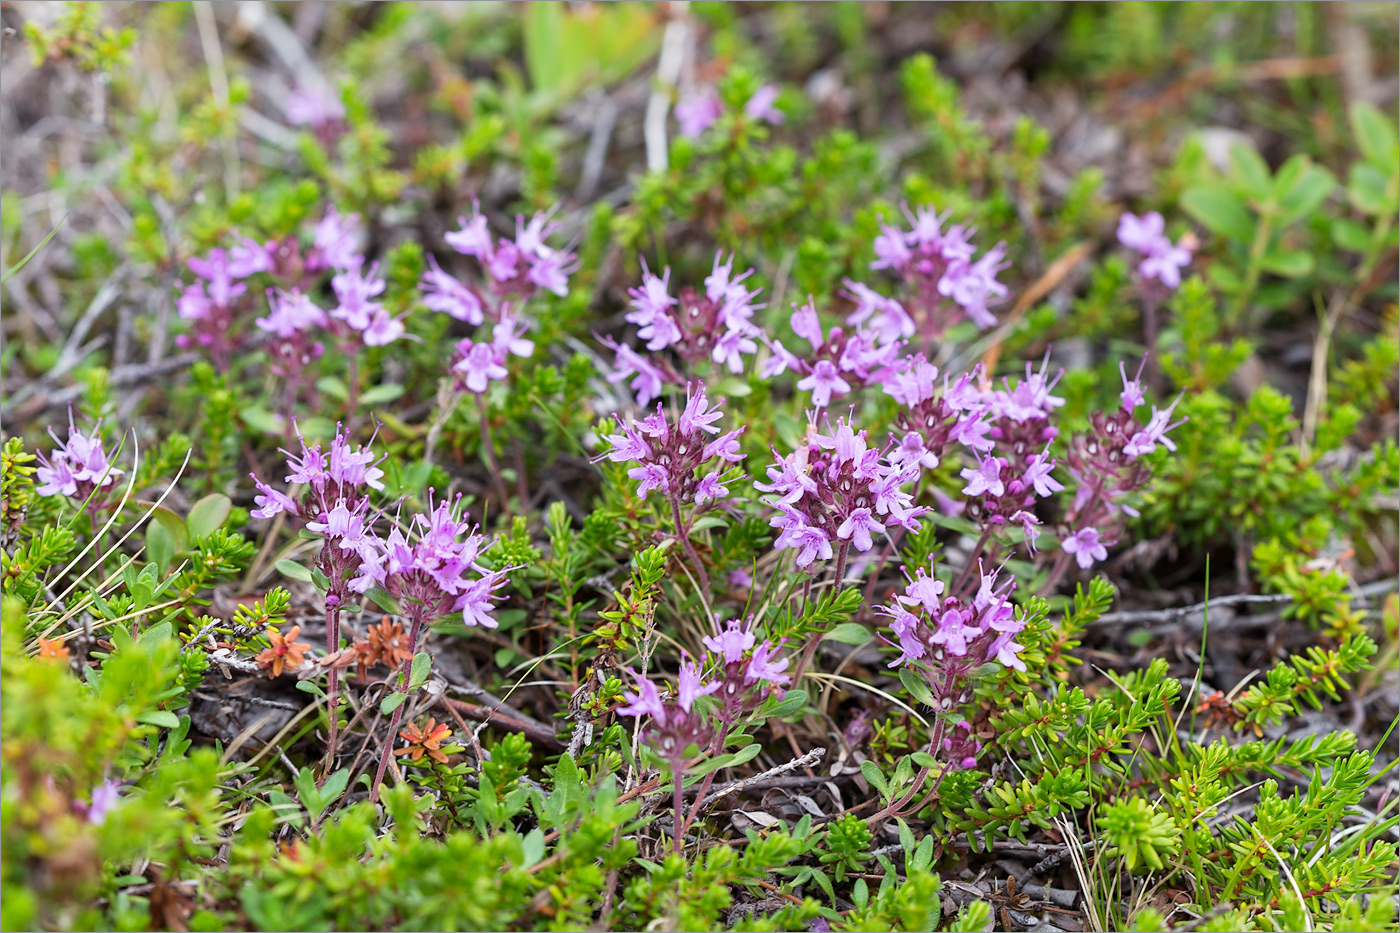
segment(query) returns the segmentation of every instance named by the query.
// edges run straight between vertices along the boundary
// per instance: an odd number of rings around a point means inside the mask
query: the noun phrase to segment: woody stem
[[[682,521],[678,502],[672,497],[671,504],[673,517],[676,527],[677,536],[684,550],[695,569],[701,586],[702,600],[708,604],[708,595],[710,591],[710,581],[702,563],[689,538],[689,526]]]
[[[328,734],[325,771],[327,775],[334,770],[334,766],[338,737],[338,707],[340,679],[340,669],[333,665],[329,668],[327,691],[328,717]],[[339,626],[339,607],[326,606],[327,646],[329,655],[333,655],[338,652],[340,647]]]
[[[406,702],[400,703],[393,712],[380,761],[372,787],[370,797],[371,803],[376,802],[380,788],[390,760],[393,756],[395,740]],[[399,672],[400,676],[396,693],[407,693],[413,655],[416,650],[423,619],[421,611],[415,611],[412,618],[408,638],[410,649],[409,657],[402,662]]]

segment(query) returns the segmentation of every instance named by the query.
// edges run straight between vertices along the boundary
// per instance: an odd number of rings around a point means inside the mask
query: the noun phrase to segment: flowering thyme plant
[[[1387,755],[1400,619],[1395,285],[1400,179],[1392,84],[1366,75],[1399,23],[1393,4],[1352,4],[1318,31],[1314,5],[684,4],[3,4],[6,54],[0,120],[5,137],[0,337],[0,926],[5,929],[906,930],[1396,930],[1395,773]],[[1160,63],[1193,79],[1226,61],[1242,80],[1210,83],[1211,116],[1246,132],[1201,131]]]

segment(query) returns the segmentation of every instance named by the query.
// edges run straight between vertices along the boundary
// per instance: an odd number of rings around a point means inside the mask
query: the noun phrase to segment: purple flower
[[[972,496],[990,495],[994,497],[999,497],[1005,494],[1005,485],[1000,476],[1002,467],[1006,465],[1006,461],[1001,458],[993,456],[979,461],[977,468],[963,469],[960,474],[962,478],[969,480],[968,485],[961,490],[965,495]]]
[[[269,247],[276,244],[263,245],[250,238],[244,237],[239,244],[229,248],[227,269],[228,274],[236,278],[245,278],[257,273],[272,271],[275,265]]]
[[[49,432],[57,447],[51,451],[48,457],[40,456],[35,476],[38,483],[34,491],[41,496],[65,495],[85,501],[93,490],[115,484],[125,473],[110,462],[98,431],[100,421],[89,435],[79,432],[74,425],[70,408],[70,421],[67,442],[60,442],[50,427]]]
[[[988,309],[989,301],[1003,299],[1008,293],[1007,287],[995,280],[996,273],[1010,264],[1003,261],[1004,244],[1000,243],[970,265],[966,260],[958,259],[951,262],[938,284],[938,293],[952,298],[979,328],[985,330],[995,325],[996,319]]]
[[[457,252],[474,257],[484,264],[489,264],[492,260],[495,252],[492,238],[485,216],[480,213],[479,206],[474,204],[472,218],[458,217],[463,229],[444,234],[444,241]]]
[[[284,112],[288,123],[295,126],[308,125],[318,130],[343,120],[346,114],[343,104],[326,88],[301,85],[289,93],[284,103]]]
[[[1028,464],[1023,479],[1024,484],[1032,487],[1037,494],[1042,497],[1049,497],[1055,492],[1062,491],[1065,487],[1049,474],[1056,464],[1053,459],[1047,458],[1045,452],[1033,456]]]
[[[898,301],[881,295],[862,283],[847,278],[843,280],[848,296],[856,305],[856,309],[849,315],[848,322],[853,325],[864,325],[869,322],[868,327],[880,343],[889,343],[913,336],[916,330],[914,321]]]
[[[745,683],[764,681],[776,684],[785,684],[791,681],[790,676],[783,673],[789,665],[791,659],[785,658],[775,663],[769,658],[775,647],[765,640],[754,650],[744,675]]]
[[[798,381],[797,388],[811,391],[813,404],[816,408],[824,408],[829,405],[833,394],[844,394],[851,390],[850,384],[842,378],[835,364],[829,360],[821,360],[816,363],[811,374]]]
[[[1145,394],[1140,379],[1146,358],[1144,357],[1135,376],[1130,380],[1126,375],[1125,364],[1120,361],[1120,373],[1123,384],[1123,389],[1119,396],[1124,410],[1131,414],[1139,406],[1145,402]]]
[[[639,688],[637,692],[623,691],[623,698],[626,705],[618,707],[615,711],[620,715],[624,715],[637,717],[651,715],[659,724],[664,726],[665,718],[665,710],[655,685],[647,678],[632,672],[633,677]]]
[[[870,264],[871,270],[888,269],[900,271],[912,260],[913,254],[904,232],[897,226],[882,223],[880,234],[875,238],[873,246],[877,259]]]
[[[1148,425],[1142,430],[1134,434],[1124,449],[1125,455],[1133,459],[1143,456],[1154,451],[1158,442],[1169,450],[1176,451],[1176,446],[1172,440],[1166,436],[1166,432],[1186,422],[1189,419],[1183,418],[1175,422],[1170,421],[1173,410],[1180,401],[1181,395],[1166,409],[1159,410],[1154,406]]]
[[[872,532],[884,534],[885,526],[873,517],[870,508],[862,507],[853,510],[837,530],[838,537],[843,540],[851,540],[858,551],[867,551],[873,546]]]
[[[90,801],[86,806],[86,818],[92,825],[102,825],[108,816],[117,806],[121,798],[120,792],[121,784],[115,780],[107,779],[94,787],[91,792]]]
[[[761,119],[775,125],[781,125],[785,119],[785,115],[774,106],[780,92],[778,85],[774,84],[768,84],[759,88],[746,103],[744,107],[745,114],[752,119]]]
[[[738,619],[728,621],[725,631],[718,636],[707,636],[702,638],[702,644],[714,653],[721,655],[725,664],[733,664],[741,661],[745,653],[755,645],[755,638],[754,634],[742,626]]]
[[[1164,234],[1165,225],[1162,216],[1156,212],[1149,213],[1140,218],[1126,211],[1120,218],[1118,237],[1123,244],[1141,253],[1144,257],[1137,268],[1145,280],[1155,280],[1168,289],[1175,289],[1180,285],[1182,268],[1188,265],[1192,258],[1191,251],[1181,244],[1174,244]]]
[[[266,316],[255,320],[256,327],[284,339],[288,339],[307,331],[313,326],[326,327],[329,322],[325,312],[314,304],[309,297],[294,288],[291,292],[268,290],[270,313]]]
[[[629,377],[634,377],[630,385],[636,396],[637,405],[644,407],[661,394],[667,376],[664,372],[624,344],[620,345],[609,339],[603,339],[602,343],[615,351],[614,370],[606,377],[608,382],[613,383],[621,382]]]
[[[391,316],[387,310],[380,308],[361,333],[361,338],[367,346],[384,346],[401,337],[406,331],[401,317]]]
[[[250,474],[258,491],[254,498],[257,508],[249,512],[252,517],[262,519],[268,519],[282,512],[297,514],[297,504],[283,493],[273,489],[257,478],[254,474]]]
[[[694,700],[701,696],[709,695],[720,689],[722,685],[719,681],[708,684],[702,682],[699,669],[696,663],[683,653],[683,659],[680,667],[677,694],[679,705],[688,712],[692,709]]]
[[[478,295],[456,278],[442,270],[434,256],[428,254],[428,267],[419,283],[425,305],[431,310],[447,314],[455,319],[479,326],[484,321],[483,304]]]
[[[365,330],[382,307],[374,298],[383,293],[386,287],[385,281],[377,276],[378,263],[371,265],[366,272],[359,266],[337,273],[332,279],[332,288],[340,304],[329,313],[331,317],[344,321],[355,330]]]
[[[1097,561],[1107,560],[1107,549],[1101,541],[1098,530],[1091,526],[1081,529],[1065,539],[1062,543],[1062,547],[1065,552],[1074,556],[1080,568],[1089,569]]]
[[[362,263],[363,257],[358,250],[360,236],[359,215],[354,213],[342,217],[332,206],[313,230],[313,246],[319,255],[320,266],[343,270],[355,268]]]
[[[468,337],[456,343],[456,361],[450,369],[462,377],[461,381],[466,390],[478,394],[485,393],[490,380],[504,380],[509,374],[492,344],[474,342]]]
[[[697,137],[718,120],[722,113],[722,105],[720,99],[713,91],[708,90],[679,101],[674,108],[675,115],[680,127],[681,135],[691,138]]]

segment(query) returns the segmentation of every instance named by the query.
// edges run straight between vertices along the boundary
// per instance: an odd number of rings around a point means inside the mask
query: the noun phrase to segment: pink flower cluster
[[[1111,413],[1100,411],[1091,415],[1089,429],[1070,439],[1066,460],[1069,472],[1079,485],[1074,500],[1065,518],[1068,531],[1062,541],[1063,550],[1074,557],[1079,567],[1088,570],[1095,562],[1107,559],[1106,545],[1114,542],[1103,537],[1119,511],[1136,516],[1136,510],[1124,500],[1145,485],[1150,478],[1150,469],[1139,460],[1155,450],[1159,444],[1172,451],[1177,448],[1166,433],[1185,422],[1185,418],[1172,422],[1172,414],[1181,396],[1164,410],[1153,406],[1146,426],[1136,420],[1135,410],[1146,402],[1140,370],[1131,380],[1126,374],[1126,366],[1119,364],[1123,386],[1120,408]]]
[[[37,486],[34,491],[41,496],[63,495],[85,503],[95,491],[115,484],[125,473],[110,462],[99,433],[100,421],[89,434],[78,431],[73,423],[71,409],[67,443],[60,441],[51,427],[48,431],[57,446],[46,456],[39,454],[40,465],[36,471]]]
[[[474,205],[472,218],[460,217],[461,229],[446,234],[444,238],[453,249],[480,262],[490,279],[490,288],[495,294],[528,297],[541,289],[563,297],[568,293],[568,277],[574,266],[575,257],[572,252],[551,247],[544,241],[560,227],[548,213],[536,213],[527,224],[522,214],[516,218],[515,239],[493,238],[485,216]],[[441,284],[447,285],[449,294],[460,294],[457,287],[467,291],[471,289],[442,272],[434,261],[434,273],[425,286],[435,288],[442,294]],[[456,311],[443,309],[462,320],[474,321],[469,298]],[[479,307],[481,293],[476,293]]]
[[[704,745],[714,734],[711,718],[695,706],[695,699],[718,693],[716,715],[726,733],[744,715],[758,707],[771,690],[791,681],[785,672],[791,661],[787,658],[775,658],[774,654],[780,647],[767,640],[757,641],[750,618],[745,624],[732,619],[718,635],[704,637],[701,642],[713,654],[710,680],[702,673],[705,666],[683,654],[676,691],[673,699],[663,700],[655,684],[649,679],[632,672],[638,690],[623,692],[624,705],[617,708],[617,714],[637,717],[650,715],[652,722],[647,734],[647,741],[665,757],[677,762],[690,744]]]
[[[638,492],[644,497],[656,490],[676,504],[689,503],[700,505],[716,501],[730,492],[722,483],[723,467],[698,476],[710,462],[717,459],[723,464],[737,463],[745,459],[737,441],[744,428],[724,433],[715,424],[723,415],[718,407],[711,408],[702,382],[688,387],[685,409],[673,420],[668,420],[664,406],[658,402],[656,411],[644,419],[627,424],[617,418],[622,433],[607,437],[612,448],[598,458],[623,463],[634,462],[640,464],[628,470],[628,475],[639,483]]]
[[[969,600],[948,595],[944,583],[920,567],[904,589],[904,593],[876,611],[889,618],[901,654],[890,666],[909,666],[922,671],[932,692],[936,711],[942,714],[972,699],[973,673],[981,665],[992,662],[1021,671],[1027,670],[1019,655],[1023,648],[1015,639],[1024,628],[1024,619],[1018,617],[1008,597],[1016,585],[1013,577],[998,587],[998,571],[982,572],[978,592]]]
[[[1191,263],[1192,253],[1183,240],[1174,245],[1165,234],[1165,220],[1159,212],[1150,212],[1140,217],[1129,212],[1121,214],[1117,232],[1119,242],[1144,256],[1136,268],[1144,281],[1158,283],[1167,291],[1176,289],[1181,283],[1181,270]]]
[[[754,488],[772,495],[771,503],[779,512],[769,523],[780,530],[774,548],[798,550],[796,565],[803,569],[818,559],[827,560],[833,556],[833,546],[865,552],[873,548],[873,534],[883,534],[891,524],[913,530],[926,509],[912,505],[912,495],[903,488],[918,478],[919,466],[899,466],[882,459],[880,449],[869,448],[865,431],[855,431],[849,421],[841,418],[826,436],[809,427],[809,442],[785,458],[774,451],[775,463],[767,468],[768,483],[756,482]]]
[[[300,453],[287,453],[287,484],[307,487],[299,501],[252,476],[258,491],[252,516],[264,520],[283,512],[305,522],[308,530],[321,536],[327,544],[317,557],[317,568],[325,575],[328,587],[327,606],[336,607],[350,592],[363,593],[377,586],[407,604],[406,613],[428,623],[453,611],[461,614],[465,624],[494,627],[491,602],[505,581],[506,570],[492,571],[480,565],[479,557],[492,543],[456,515],[453,508],[445,501],[427,514],[416,514],[408,521],[409,535],[396,526],[382,539],[375,533],[370,512],[370,490],[383,490],[382,473],[370,448],[353,445],[339,430],[327,448],[300,440]]]
[[[713,88],[707,88],[684,98],[675,105],[674,112],[680,128],[681,135],[691,139],[697,137],[719,120],[723,113],[723,103]],[[785,114],[775,106],[780,90],[777,84],[766,84],[759,88],[747,101],[743,109],[746,116],[751,119],[764,121],[774,125],[782,125],[785,120]]]
[[[659,277],[652,274],[643,261],[641,287],[629,289],[630,301],[626,320],[639,326],[638,336],[652,352],[670,349],[689,365],[708,360],[736,375],[744,371],[745,357],[758,351],[758,341],[766,339],[752,317],[761,306],[754,303],[761,290],[748,288],[744,283],[754,271],[750,268],[737,276],[733,275],[734,256],[723,262],[723,254],[717,252],[710,275],[705,278],[703,293],[689,286],[682,288],[677,298],[669,292],[669,267]],[[674,371],[645,359],[631,349],[604,338],[603,343],[615,351],[615,361],[609,382],[619,382],[629,378],[639,404],[644,406],[659,395],[664,384],[684,381]]]
[[[901,277],[908,291],[904,304],[882,296],[862,284],[846,280],[847,288],[857,307],[851,318],[853,323],[866,323],[880,331],[897,331],[909,337],[918,329],[928,338],[936,338],[965,316],[984,331],[996,323],[989,307],[1007,297],[1009,289],[995,278],[1008,265],[1001,242],[974,261],[975,249],[970,240],[976,229],[958,225],[944,227],[952,211],[939,215],[932,208],[922,207],[913,212],[904,208],[911,229],[906,230],[892,224],[883,224],[873,246],[877,257],[870,265],[871,270],[887,269]]]
[[[511,355],[528,358],[534,353],[534,342],[524,337],[525,325],[510,312],[507,306],[494,326],[490,342],[478,342],[466,337],[456,343],[450,369],[454,376],[454,387],[459,391],[468,391],[479,395],[487,391],[490,381],[504,380],[509,374],[505,364]]]
[[[894,446],[889,455],[890,461],[898,465],[912,464],[929,469],[936,468],[952,444],[956,443],[976,453],[988,453],[995,446],[989,436],[991,429],[983,396],[972,384],[977,372],[965,374],[950,386],[946,374],[940,387],[938,369],[921,354],[898,360],[883,384],[884,392],[900,403],[901,408],[895,419],[896,434],[890,435]]]
[[[896,362],[902,341],[883,339],[889,333],[857,327],[849,331],[838,326],[824,332],[815,308],[809,299],[809,304],[795,310],[790,319],[792,330],[810,344],[810,352],[802,357],[788,350],[778,340],[765,338],[772,352],[760,373],[766,378],[791,370],[800,375],[796,388],[811,392],[813,406],[818,409],[826,408],[834,398],[853,391],[852,380],[859,386],[882,382]]]

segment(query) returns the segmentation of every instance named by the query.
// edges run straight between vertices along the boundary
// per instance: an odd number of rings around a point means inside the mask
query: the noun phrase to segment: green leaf
[[[901,682],[910,696],[919,702],[927,706],[934,706],[935,701],[931,689],[919,674],[907,667],[901,667],[899,673]]]
[[[1338,218],[1333,221],[1331,229],[1332,238],[1337,245],[1347,250],[1360,253],[1366,253],[1370,246],[1370,233],[1361,224],[1346,218]]]
[[[257,406],[249,406],[239,409],[239,416],[245,425],[263,434],[277,436],[282,435],[282,419],[271,411]]]
[[[1392,175],[1400,171],[1400,145],[1395,124],[1374,105],[1364,102],[1358,102],[1352,106],[1349,115],[1352,129],[1363,157],[1372,165],[1383,172]]]
[[[137,722],[149,724],[168,729],[173,729],[179,727],[179,718],[175,713],[165,710],[150,710],[136,715]]]
[[[148,523],[145,536],[145,545],[146,557],[155,564],[162,577],[167,573],[177,551],[174,539],[163,523],[159,521]]]
[[[1266,253],[1261,260],[1261,266],[1266,271],[1289,278],[1298,278],[1312,273],[1315,263],[1312,254],[1301,250],[1273,250]]]
[[[395,692],[384,696],[380,704],[380,711],[382,715],[387,715],[393,713],[407,698],[407,693]]]
[[[1239,187],[1239,191],[1254,204],[1263,205],[1269,201],[1273,193],[1271,174],[1266,163],[1257,151],[1251,146],[1242,143],[1232,146],[1229,152],[1229,159],[1232,177]]]
[[[837,625],[823,636],[823,640],[835,641],[844,644],[854,646],[864,645],[872,639],[873,635],[867,627],[860,623],[848,622]]]
[[[1395,212],[1391,209],[1396,200],[1396,188],[1386,176],[1372,165],[1365,163],[1358,163],[1353,165],[1350,171],[1347,189],[1348,199],[1362,212],[1373,215]]]
[[[786,691],[781,701],[768,712],[769,717],[782,718],[795,714],[804,708],[808,701],[808,695],[806,691],[801,689],[792,689]]]
[[[214,493],[200,499],[192,506],[186,519],[186,523],[191,537],[197,540],[205,537],[220,528],[228,518],[232,508],[230,499],[223,494]]]
[[[431,667],[431,657],[426,651],[415,654],[412,660],[410,672],[409,689],[417,688],[427,681]]]
[[[403,385],[390,383],[378,385],[370,388],[361,395],[359,401],[360,405],[365,406],[388,403],[401,397],[405,391]]]
[[[394,615],[401,614],[397,603],[394,597],[384,589],[376,587],[368,590],[365,595],[372,601],[387,613]]]
[[[335,376],[327,375],[318,379],[315,384],[317,389],[322,393],[342,402],[347,400],[349,395],[349,389],[343,380]]]
[[[314,696],[321,697],[326,695],[324,689],[314,680],[307,679],[298,681],[295,685],[298,690],[305,692]]]
[[[1291,158],[1280,171],[1279,185],[1276,190],[1278,203],[1284,224],[1292,223],[1313,213],[1326,201],[1336,187],[1336,179],[1324,168],[1312,164],[1310,159],[1301,154]]]
[[[1206,184],[1193,187],[1184,192],[1181,199],[1181,206],[1186,213],[1216,234],[1244,243],[1250,242],[1254,238],[1255,218],[1241,201],[1226,186],[1219,184]]]
[[[889,786],[879,767],[872,761],[867,759],[861,762],[860,769],[867,782],[877,789],[884,798],[890,797]]]
[[[286,578],[300,582],[310,583],[312,579],[311,571],[302,565],[290,559],[282,559],[275,562],[274,568]]]

